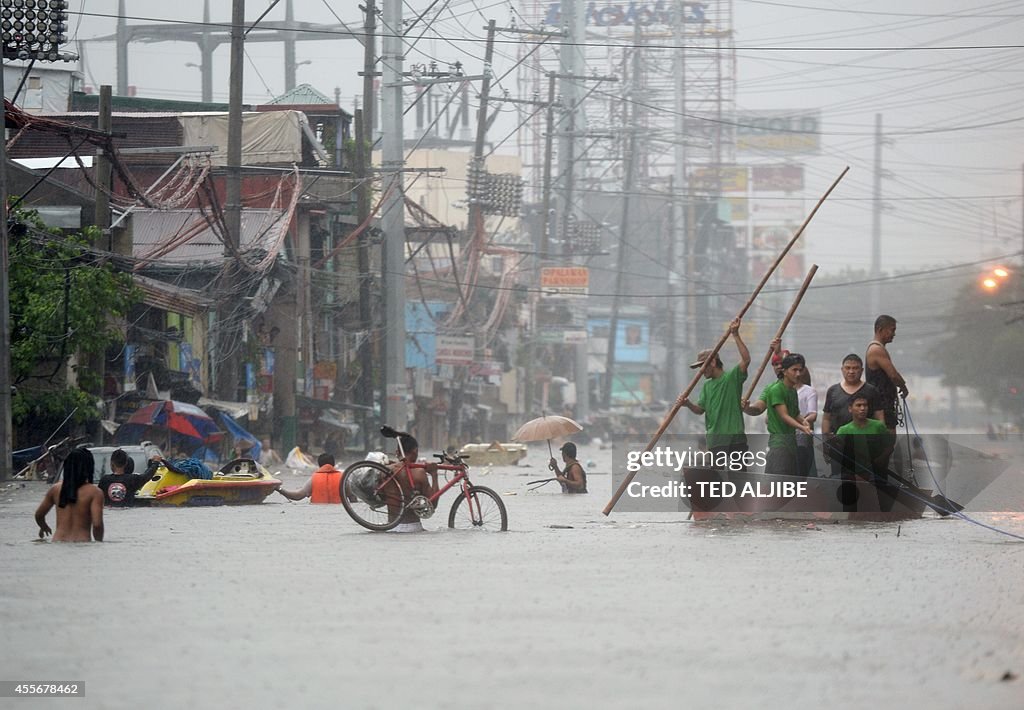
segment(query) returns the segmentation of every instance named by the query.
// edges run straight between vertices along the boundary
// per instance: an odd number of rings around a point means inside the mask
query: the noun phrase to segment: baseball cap
[[[688,366],[692,369],[700,368],[712,353],[714,351],[711,349],[705,349],[700,351],[695,362],[694,362]]]
[[[771,363],[773,366],[780,365],[785,357],[790,354],[790,350],[783,350],[774,354],[771,359]]]

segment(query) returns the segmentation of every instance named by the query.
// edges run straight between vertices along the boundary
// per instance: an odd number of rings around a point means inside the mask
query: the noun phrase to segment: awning
[[[249,414],[249,404],[245,402],[238,402],[217,400],[201,397],[198,401],[199,407],[210,407],[226,413],[235,419],[238,419]]]
[[[334,427],[346,432],[351,436],[357,435],[361,429],[356,423],[342,421],[340,417],[342,413],[329,409],[321,413],[319,419],[320,422]]]

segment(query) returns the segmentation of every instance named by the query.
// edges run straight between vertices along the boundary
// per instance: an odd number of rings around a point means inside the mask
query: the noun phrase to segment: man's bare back
[[[50,509],[56,507],[56,529],[51,540],[65,542],[77,542],[102,541],[104,535],[103,516],[104,493],[95,485],[90,483],[81,485],[77,491],[77,500],[61,508],[59,502],[62,486],[66,484],[63,481],[52,486],[47,492],[35,515],[36,522],[39,526],[39,535],[41,539],[52,532],[45,519]]]

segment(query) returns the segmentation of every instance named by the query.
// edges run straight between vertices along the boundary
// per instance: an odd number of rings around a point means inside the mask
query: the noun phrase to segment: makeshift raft
[[[527,446],[521,443],[509,442],[500,442],[494,441],[489,444],[479,443],[467,444],[460,449],[459,454],[468,458],[470,465],[475,466],[489,465],[494,466],[514,466],[527,455]]]
[[[824,478],[727,471],[703,468],[690,468],[683,471],[684,494],[679,499],[691,510],[694,520],[735,520],[742,521],[782,519],[788,520],[887,522],[922,518],[930,491],[909,488],[895,483],[876,484],[862,479],[849,481],[836,478]]]

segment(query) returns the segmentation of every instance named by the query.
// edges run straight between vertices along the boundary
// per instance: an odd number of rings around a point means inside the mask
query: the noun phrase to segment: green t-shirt
[[[745,442],[745,433],[741,407],[742,385],[748,375],[738,365],[714,379],[705,379],[697,403],[705,412],[705,421],[708,449]]]
[[[891,444],[894,436],[883,422],[873,419],[867,419],[864,427],[857,427],[853,421],[838,428],[836,435],[842,438],[838,450],[842,452],[842,469],[863,475],[874,471],[874,463]]]
[[[784,422],[774,407],[779,404],[785,405],[786,410],[791,417],[795,418],[799,416],[799,402],[796,390],[786,387],[780,378],[767,386],[763,392],[760,398],[766,405],[767,428],[769,433],[769,448],[789,448],[795,450],[796,446],[795,428]]]

